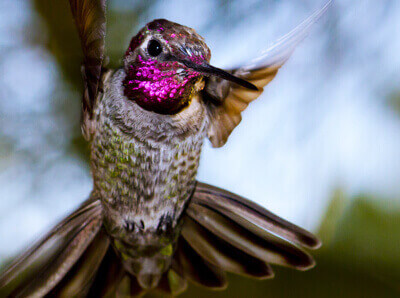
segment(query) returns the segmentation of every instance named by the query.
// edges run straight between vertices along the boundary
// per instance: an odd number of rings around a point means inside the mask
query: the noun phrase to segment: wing
[[[78,31],[81,42],[84,58],[82,68],[82,73],[84,84],[84,91],[82,104],[83,116],[83,129],[85,136],[89,135],[86,131],[87,121],[91,119],[93,114],[93,108],[98,94],[102,71],[102,65],[104,57],[106,22],[105,14],[106,10],[106,0],[70,0],[71,11]]]
[[[222,79],[214,77],[210,78],[206,85],[203,93],[203,97],[207,105],[210,124],[208,131],[208,137],[214,147],[220,147],[224,145],[232,131],[241,122],[241,112],[246,109],[249,103],[259,97],[262,93],[264,88],[276,75],[281,66],[286,62],[298,44],[306,37],[312,26],[324,13],[331,4],[332,1],[328,1],[322,8],[314,13],[294,29],[280,39],[262,55],[249,64],[239,68],[231,70],[232,74],[253,84],[259,89],[256,91],[250,90]]]

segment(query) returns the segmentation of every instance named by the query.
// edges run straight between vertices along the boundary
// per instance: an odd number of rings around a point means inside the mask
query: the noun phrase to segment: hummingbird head
[[[204,78],[210,76],[218,76],[251,89],[258,89],[253,85],[209,64],[211,53],[203,38],[192,29],[164,19],[159,19],[151,22],[141,29],[137,35],[133,37],[124,58],[126,76],[123,82],[125,96],[129,99],[134,101],[144,109],[161,114],[176,114],[190,104],[193,95],[204,88]]]

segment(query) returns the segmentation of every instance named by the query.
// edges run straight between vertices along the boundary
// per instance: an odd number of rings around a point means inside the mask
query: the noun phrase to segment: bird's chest
[[[92,168],[95,186],[95,190],[101,197],[111,224],[116,230],[126,229],[145,233],[160,230],[165,232],[175,226],[195,186],[195,179],[199,162],[199,158],[204,134],[200,133],[189,137],[183,141],[172,138],[160,146],[152,146],[133,137],[127,137],[107,123],[104,125],[107,129],[96,137],[92,144]]]

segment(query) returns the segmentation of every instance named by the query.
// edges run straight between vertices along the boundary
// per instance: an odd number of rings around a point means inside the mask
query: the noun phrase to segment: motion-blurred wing
[[[88,116],[89,120],[92,116],[94,104],[97,96],[102,70],[102,65],[104,58],[106,23],[105,13],[106,11],[106,0],[70,0],[71,11],[74,18],[81,42],[84,57],[82,69],[82,74],[84,82],[84,92],[82,106],[84,115],[84,121]]]
[[[255,85],[259,90],[255,91],[247,89],[231,82],[215,77],[210,78],[205,87],[203,96],[207,104],[210,121],[208,133],[208,137],[214,147],[220,147],[224,145],[232,131],[241,122],[241,112],[246,109],[249,103],[259,97],[262,93],[264,88],[275,76],[280,68],[288,59],[296,47],[307,35],[312,25],[320,18],[330,5],[332,1],[328,1],[326,5],[317,11],[290,32],[277,41],[273,46],[266,50],[264,54],[247,65],[231,71],[232,74],[249,82]]]

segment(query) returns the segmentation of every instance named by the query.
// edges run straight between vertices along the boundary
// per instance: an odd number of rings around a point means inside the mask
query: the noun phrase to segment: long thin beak
[[[195,63],[189,60],[177,59],[175,59],[179,62],[183,64],[187,67],[192,69],[205,75],[209,75],[216,76],[235,83],[248,89],[257,91],[258,89],[256,86],[251,83],[247,81],[237,77],[223,70],[210,65],[206,63],[198,64]]]

